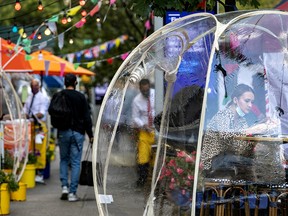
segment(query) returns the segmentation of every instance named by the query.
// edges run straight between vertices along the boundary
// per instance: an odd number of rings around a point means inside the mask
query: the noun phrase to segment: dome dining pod
[[[271,10],[258,10],[256,11],[239,11],[216,15],[205,13],[194,14],[178,19],[156,31],[134,49],[120,67],[111,82],[101,105],[95,129],[93,149],[94,190],[99,215],[169,215],[232,215],[234,211],[244,215],[262,215],[269,211],[272,215],[285,214],[286,196],[288,192],[286,185],[286,144],[288,140],[287,99],[286,95],[288,78],[287,68],[288,16],[286,12]],[[151,145],[144,145],[149,154],[150,160],[146,163],[147,180],[139,186],[137,179],[141,174],[140,147],[146,141],[141,134],[146,127],[136,127],[137,118],[145,121],[147,101],[143,106],[138,104],[139,116],[135,115],[135,103],[139,98],[139,82],[144,79],[150,80],[150,93],[155,90],[153,128],[149,133],[153,133],[154,141]]]
[[[16,90],[15,89],[14,83],[17,77],[24,77],[23,73],[31,72],[31,69],[29,65],[25,60],[25,53],[24,48],[1,38],[0,39],[0,97],[0,149],[1,161],[0,168],[6,172],[12,172],[18,183],[22,176],[28,159],[29,147],[31,140],[31,123],[23,116],[22,109],[22,103]]]

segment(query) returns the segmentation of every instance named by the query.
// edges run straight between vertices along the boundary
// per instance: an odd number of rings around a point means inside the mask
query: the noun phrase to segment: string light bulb
[[[39,11],[43,11],[44,8],[42,4],[41,0],[39,0],[38,3],[38,8],[37,8]]]
[[[79,3],[80,6],[84,6],[86,2],[85,0],[80,0]]]
[[[16,24],[14,24],[12,28],[12,32],[14,33],[18,32],[18,28]]]
[[[66,25],[68,21],[66,16],[65,13],[61,20],[61,23],[65,25],[65,23]]]
[[[40,33],[38,33],[37,38],[39,40],[43,39],[42,38],[42,34]]]
[[[81,20],[83,23],[86,23],[86,18],[84,17],[82,17]]]
[[[44,32],[44,34],[48,36],[51,35],[51,31],[47,25],[46,28]]]
[[[98,17],[97,15],[96,21],[98,24],[101,20],[99,16]]]
[[[23,39],[27,38],[27,34],[25,30],[24,30],[22,34],[22,38],[25,38]]]
[[[86,10],[83,10],[81,13],[82,17],[85,17],[87,14]]]
[[[69,40],[70,45],[71,44],[75,43],[74,42],[74,41],[71,37]]]
[[[70,16],[68,16],[67,21],[68,23],[72,22],[72,17]]]
[[[20,0],[16,0],[15,6],[14,7],[16,11],[19,11],[21,9],[21,5],[19,1]]]

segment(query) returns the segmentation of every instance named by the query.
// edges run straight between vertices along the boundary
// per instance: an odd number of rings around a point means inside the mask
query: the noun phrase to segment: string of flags
[[[94,46],[87,49],[82,50],[75,52],[63,55],[62,57],[66,59],[70,62],[73,63],[75,58],[76,58],[76,62],[80,62],[83,56],[86,60],[90,60],[94,58],[98,58],[100,54],[104,55],[105,54],[115,47],[117,48],[122,44],[129,38],[128,35],[121,35],[115,39],[108,41],[99,45]]]
[[[130,53],[130,51],[127,52],[113,57],[112,57],[105,59],[91,61],[78,63],[74,63],[74,67],[78,67],[81,63],[81,65],[86,65],[86,66],[88,69],[95,65],[99,65],[103,62],[107,62],[109,64],[113,64],[114,60],[115,59],[120,58],[124,61],[128,56]]]

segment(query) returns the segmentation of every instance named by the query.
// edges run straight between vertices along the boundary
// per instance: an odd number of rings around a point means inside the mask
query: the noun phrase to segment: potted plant
[[[184,151],[177,151],[175,156],[170,156],[166,158],[165,163],[161,171],[159,180],[166,193],[168,199],[178,206],[185,206],[191,203],[193,183],[194,181],[194,174],[195,166],[196,152],[188,153]]]
[[[13,168],[14,164],[14,160],[13,155],[9,150],[5,149],[4,152],[4,160],[2,169],[7,173],[12,173]]]
[[[28,160],[26,166],[22,175],[20,181],[26,184],[27,186],[27,188],[34,188],[35,186],[36,167],[37,160],[37,156],[32,150],[28,155]]]
[[[9,191],[15,191],[19,189],[19,185],[15,178],[14,174],[10,173],[7,173],[2,170],[0,170],[0,184],[2,185],[3,183],[7,183]]]
[[[37,161],[37,157],[35,153],[33,152],[29,152],[28,157],[27,165],[28,164],[34,164],[35,165]]]
[[[5,215],[10,213],[10,192],[16,191],[19,189],[19,185],[15,178],[15,176],[11,173],[7,173],[2,170],[0,170],[0,186],[1,184],[0,190],[1,202],[0,200],[1,214]]]

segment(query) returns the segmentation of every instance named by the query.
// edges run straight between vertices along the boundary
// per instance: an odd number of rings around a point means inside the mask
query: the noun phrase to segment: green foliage
[[[46,159],[47,161],[51,161],[52,156],[54,155],[54,151],[50,149],[50,145],[46,150]]]
[[[7,174],[2,170],[0,170],[0,184],[7,183],[8,185],[8,189],[11,191],[15,191],[19,189],[19,185],[15,178],[14,174],[11,173]]]
[[[6,169],[13,169],[14,163],[14,159],[12,154],[6,149],[5,148],[4,155],[4,161],[3,168]]]
[[[36,164],[37,160],[37,157],[35,153],[34,152],[30,152],[28,155],[28,159],[27,164]]]
[[[8,187],[10,191],[17,191],[19,188],[19,184],[16,180],[14,175],[11,173],[9,174],[7,174],[6,177],[6,183],[8,183]]]

